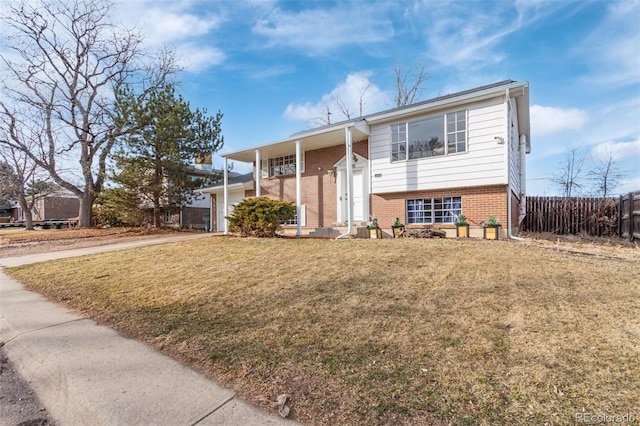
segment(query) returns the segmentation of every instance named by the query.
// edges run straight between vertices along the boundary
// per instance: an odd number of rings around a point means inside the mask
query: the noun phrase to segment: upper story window
[[[294,174],[296,173],[296,155],[289,155],[285,156],[279,157],[269,159],[269,176],[278,176]]]
[[[466,151],[466,110],[432,116],[418,121],[395,124],[391,126],[391,161],[398,161],[446,155]]]

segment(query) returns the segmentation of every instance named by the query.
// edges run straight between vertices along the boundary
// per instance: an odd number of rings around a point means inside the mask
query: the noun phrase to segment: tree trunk
[[[79,204],[78,227],[83,228],[87,228],[92,227],[92,217],[93,197],[85,191],[84,195],[78,196]]]
[[[19,194],[18,198],[18,202],[23,212],[25,223],[25,230],[33,230],[33,218],[31,209],[26,200],[24,194]]]
[[[154,197],[153,218],[153,226],[156,228],[160,228],[161,224],[161,211],[160,202],[158,197]]]

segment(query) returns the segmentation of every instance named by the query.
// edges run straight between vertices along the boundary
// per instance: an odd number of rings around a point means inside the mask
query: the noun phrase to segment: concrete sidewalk
[[[263,411],[236,398],[234,393],[142,343],[122,336],[110,328],[99,325],[49,301],[37,293],[25,290],[22,285],[0,272],[0,339],[8,356],[18,372],[29,384],[55,421],[63,425],[293,425],[297,423]],[[189,236],[94,247],[15,258],[0,259],[0,266],[10,266],[194,238]]]

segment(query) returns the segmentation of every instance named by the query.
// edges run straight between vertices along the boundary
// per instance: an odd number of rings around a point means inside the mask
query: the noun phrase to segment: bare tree
[[[423,84],[427,78],[424,65],[420,67],[418,72],[414,72],[412,67],[405,72],[403,71],[401,66],[397,65],[394,69],[394,71],[396,82],[396,107],[401,107],[413,104],[422,89]]]
[[[594,154],[593,159],[593,165],[589,173],[590,177],[594,184],[594,192],[601,197],[607,197],[619,184],[625,178],[625,174],[622,172],[617,150],[610,146],[606,146],[602,151]]]
[[[139,49],[142,37],[132,30],[118,27],[108,22],[112,4],[109,0],[24,0],[9,4],[2,18],[8,49],[0,58],[9,76],[2,83],[3,96],[0,102],[0,113],[7,128],[0,143],[25,154],[39,167],[46,171],[57,184],[75,194],[79,200],[79,227],[91,226],[92,207],[95,198],[103,188],[107,159],[117,136],[127,132],[126,124],[117,120],[113,113],[114,93],[137,77],[141,77],[136,83],[152,87],[163,82],[174,69],[172,55],[165,55],[151,73],[138,61],[144,59]],[[24,140],[25,129],[31,127],[43,129],[36,141],[36,149],[29,149],[29,141]],[[75,158],[78,178],[74,180],[63,171]]]
[[[575,196],[576,191],[580,190],[583,186],[583,168],[585,160],[585,155],[580,152],[578,148],[573,147],[568,149],[563,160],[558,169],[551,179],[554,184],[561,190],[563,196],[568,197]]]
[[[341,93],[331,93],[331,105],[348,120],[352,119],[354,115],[349,104],[342,99]],[[312,123],[317,123],[321,125],[328,125],[332,123],[331,118],[332,114],[330,104],[324,103],[323,110],[324,116],[315,117],[309,121]],[[370,82],[365,85],[357,88],[358,92],[358,118],[363,116],[365,102],[364,99],[367,91],[370,87]]]
[[[336,94],[338,95],[332,96],[333,103],[336,107],[340,113],[341,113],[345,116],[347,120],[350,120],[352,115],[348,105],[342,100],[340,94]]]
[[[0,198],[10,199],[17,202],[23,212],[26,230],[33,230],[33,209],[37,201],[55,190],[55,185],[38,178],[37,167],[22,151],[10,150],[5,147],[0,147],[0,182]]]

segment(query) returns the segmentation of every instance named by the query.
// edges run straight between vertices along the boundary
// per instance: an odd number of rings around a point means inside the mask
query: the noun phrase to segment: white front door
[[[365,205],[364,200],[364,186],[365,182],[364,178],[363,169],[353,169],[353,195],[352,193],[353,202],[352,206],[353,212],[353,221],[366,221],[364,210]],[[340,222],[348,222],[348,207],[347,178],[346,170],[341,170],[340,178],[341,182],[340,207]]]

